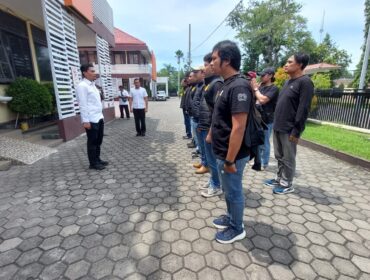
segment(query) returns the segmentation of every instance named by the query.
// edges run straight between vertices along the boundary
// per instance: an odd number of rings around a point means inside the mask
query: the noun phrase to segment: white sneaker
[[[199,188],[202,190],[208,189],[209,187],[209,182],[207,182],[207,183],[200,186]]]
[[[210,187],[205,191],[202,191],[201,194],[202,196],[207,198],[210,197],[221,195],[223,192],[220,188],[214,189]]]

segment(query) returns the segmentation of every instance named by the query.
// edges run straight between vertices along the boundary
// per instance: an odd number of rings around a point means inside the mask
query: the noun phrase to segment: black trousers
[[[91,166],[93,166],[97,164],[100,160],[101,145],[103,140],[104,128],[104,123],[103,119],[100,119],[98,123],[90,123],[92,128],[88,129],[84,129],[86,130],[87,138],[87,150],[89,162]]]
[[[135,120],[135,124],[136,130],[138,134],[141,134],[146,132],[145,114],[145,109],[133,109],[133,112]]]
[[[129,107],[128,105],[119,105],[120,111],[120,117],[123,118],[124,118],[123,109],[125,110],[126,118],[130,118]]]

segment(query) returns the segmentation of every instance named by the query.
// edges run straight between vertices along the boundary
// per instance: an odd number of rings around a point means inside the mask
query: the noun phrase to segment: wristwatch
[[[224,162],[226,166],[231,166],[235,164],[235,162],[230,162],[232,161],[225,160]]]

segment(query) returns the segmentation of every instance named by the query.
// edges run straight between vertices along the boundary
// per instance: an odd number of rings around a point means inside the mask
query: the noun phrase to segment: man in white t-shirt
[[[124,118],[123,109],[125,110],[126,118],[128,119],[130,118],[129,105],[129,101],[128,101],[130,96],[128,92],[122,87],[124,86],[119,86],[119,90],[116,96],[119,98],[120,117],[123,118]]]
[[[145,113],[148,112],[148,95],[146,89],[141,87],[139,78],[135,78],[134,83],[135,88],[131,88],[130,93],[130,97],[129,101],[130,107],[130,112],[133,112],[135,120],[135,124],[137,133],[136,136],[145,136],[146,130],[145,117]]]

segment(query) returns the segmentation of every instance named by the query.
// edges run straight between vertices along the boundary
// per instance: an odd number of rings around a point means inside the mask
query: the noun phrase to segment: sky
[[[217,42],[226,39],[235,40],[236,32],[225,23],[205,42],[203,42],[227,16],[240,0],[189,0],[185,1],[175,0],[107,0],[113,10],[115,26],[146,43],[150,49],[154,51],[157,61],[157,72],[161,69],[165,63],[177,67],[177,60],[174,53],[180,49],[187,58],[189,43],[189,24],[191,24],[191,34],[192,66],[202,64],[203,56],[208,53]],[[352,61],[348,70],[355,69],[361,55],[361,47],[364,41],[363,32],[365,19],[364,12],[364,0],[298,0],[297,2],[302,4],[301,15],[307,19],[307,27],[316,41],[320,41],[320,31],[324,11],[325,9],[324,26],[324,34],[329,33],[338,48],[346,50],[350,54]]]

